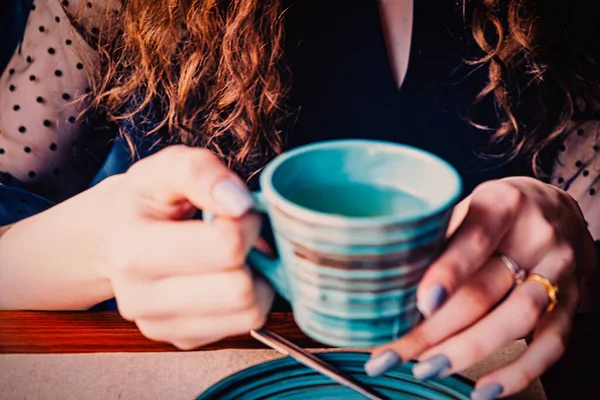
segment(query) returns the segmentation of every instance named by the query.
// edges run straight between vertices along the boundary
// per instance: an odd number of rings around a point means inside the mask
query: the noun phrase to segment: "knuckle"
[[[246,255],[245,252],[245,246],[243,233],[240,224],[229,220],[220,219],[215,225],[218,232],[219,247],[221,250],[221,256],[226,267],[238,267],[244,263]]]
[[[481,184],[474,192],[475,202],[479,204],[485,204],[493,207],[492,211],[502,220],[511,218],[523,205],[525,201],[525,196],[518,188],[507,182],[497,181],[491,181]]]
[[[179,160],[183,158],[189,156],[191,148],[187,146],[180,144],[175,144],[177,145],[172,145],[165,148],[161,150],[158,154],[166,158],[171,158],[175,160]]]
[[[510,184],[506,183],[501,183],[498,188],[502,205],[504,206],[505,212],[510,213],[520,209],[524,205],[525,197],[521,190]]]
[[[190,153],[192,152],[192,148],[180,144],[176,144],[165,148],[154,154],[144,158],[136,162],[127,170],[126,175],[137,177],[141,175],[147,175],[148,169],[154,170],[153,169],[167,165],[171,165],[184,159],[188,158]],[[132,179],[130,184],[135,184],[137,179]]]
[[[489,350],[485,344],[482,340],[472,340],[468,344],[460,347],[465,351],[463,352],[465,360],[464,360],[467,364],[471,364],[476,362],[484,358],[489,355]]]
[[[539,247],[547,247],[549,245],[557,243],[559,240],[559,233],[555,227],[548,223],[543,223],[538,225],[535,229],[535,235],[534,237],[537,243],[539,243]]]
[[[166,159],[162,161],[179,167],[184,171],[193,177],[195,177],[206,172],[208,166],[218,161],[217,157],[207,149],[201,148],[190,147],[183,145],[172,145],[158,152]]]
[[[491,192],[495,192],[497,186],[499,182],[498,180],[488,180],[478,185],[473,191],[473,196],[476,197],[483,196],[487,193]]]
[[[178,341],[173,341],[171,344],[178,349],[184,351],[189,351],[201,346],[203,344],[199,343],[196,343],[192,341],[184,340],[176,340]]]
[[[486,249],[492,245],[495,236],[494,231],[488,222],[485,222],[474,225],[471,232],[473,246]]]
[[[118,307],[118,311],[121,317],[126,320],[132,322],[134,322],[136,318],[136,314],[132,308],[127,306],[128,305],[119,305]]]
[[[543,304],[546,299],[542,300],[538,299],[537,296],[529,295],[521,295],[519,299],[518,306],[515,317],[518,324],[528,331],[533,329],[547,304]]]
[[[469,308],[478,314],[486,311],[490,309],[494,302],[494,300],[491,296],[491,292],[489,286],[491,286],[491,283],[485,282],[479,282],[478,284],[468,285],[464,286],[461,290],[462,294],[461,294],[469,305]]]
[[[128,321],[135,322],[140,317],[140,313],[139,308],[130,296],[117,294],[116,297],[118,311],[122,318]]]
[[[428,330],[423,326],[425,325],[420,325],[410,333],[406,336],[405,340],[401,340],[406,343],[406,348],[410,350],[414,354],[418,354],[434,345],[435,341],[431,337]]]
[[[153,317],[154,313],[154,308],[150,305],[153,301],[147,294],[146,289],[134,284],[125,283],[121,280],[117,280],[113,287],[115,288],[114,292],[114,296],[116,300],[118,312],[124,319],[132,322],[136,322],[140,319]]]
[[[254,306],[243,313],[242,318],[243,322],[241,325],[245,327],[244,332],[254,329],[258,329],[265,325],[267,318],[267,312],[259,307],[258,306]]]
[[[206,172],[208,166],[217,162],[219,159],[208,150],[199,148],[194,148],[193,150],[191,149],[183,156],[181,158],[187,170],[193,176],[197,176]]]
[[[570,272],[575,272],[576,256],[574,249],[570,246],[565,244],[560,250],[560,259],[558,260],[564,267],[566,269]]]
[[[150,340],[162,342],[167,340],[164,336],[154,325],[147,323],[143,321],[136,321],[136,324],[141,334]]]
[[[523,366],[518,369],[515,381],[517,388],[521,389],[525,388],[531,384],[537,377],[534,371],[530,369]]]
[[[254,287],[252,279],[245,271],[238,271],[232,278],[230,282],[231,288],[231,293],[234,304],[241,308],[245,308],[254,304],[255,297],[254,294]]]
[[[553,359],[557,359],[564,353],[566,349],[567,343],[566,339],[561,335],[555,332],[547,334],[545,340],[547,344],[548,351],[551,351],[553,354]]]

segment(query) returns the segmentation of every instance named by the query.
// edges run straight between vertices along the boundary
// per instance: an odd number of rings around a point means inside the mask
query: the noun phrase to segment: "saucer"
[[[196,400],[234,400],[282,399],[291,400],[309,399],[330,400],[336,399],[353,400],[363,400],[363,396],[300,364],[289,356],[253,366],[229,376],[217,383],[198,396]],[[453,376],[421,382],[415,379],[411,372],[413,363],[406,363],[379,377],[369,377],[364,371],[364,364],[370,357],[369,353],[357,352],[330,352],[317,354],[318,356],[365,385],[385,398],[392,399],[462,400],[469,400],[473,387],[473,383],[459,376]]]

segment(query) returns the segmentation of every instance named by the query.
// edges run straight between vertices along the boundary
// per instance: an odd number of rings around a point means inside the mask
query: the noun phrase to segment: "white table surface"
[[[230,374],[259,363],[280,357],[279,353],[269,350],[235,350],[152,353],[116,353],[27,355],[11,354],[0,355],[0,400],[24,399],[67,400],[73,399],[82,400],[130,400],[148,399],[191,400],[212,385]],[[466,377],[475,379],[491,369],[507,363],[519,355],[526,347],[525,341],[517,341],[492,357],[463,372]],[[547,400],[540,382],[536,381],[527,390],[510,399],[529,400]]]

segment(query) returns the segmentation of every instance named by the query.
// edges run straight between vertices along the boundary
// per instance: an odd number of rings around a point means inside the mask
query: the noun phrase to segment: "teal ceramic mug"
[[[461,177],[452,166],[434,155],[409,146],[370,140],[340,140],[307,145],[282,154],[267,165],[260,177],[261,192],[254,194],[258,211],[268,214],[273,230],[279,258],[273,259],[254,249],[247,260],[252,268],[266,278],[280,295],[290,301],[296,322],[304,333],[323,344],[340,347],[368,347],[385,343],[398,338],[414,327],[421,320],[416,305],[416,290],[423,273],[442,250],[451,212],[462,191]]]

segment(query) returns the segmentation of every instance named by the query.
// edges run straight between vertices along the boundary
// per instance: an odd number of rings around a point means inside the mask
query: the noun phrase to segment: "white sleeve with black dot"
[[[94,129],[87,124],[87,119],[79,116],[83,106],[76,101],[81,95],[92,92],[86,66],[98,65],[97,55],[74,27],[65,10],[77,16],[78,28],[91,31],[102,25],[106,15],[106,4],[116,4],[116,0],[98,0],[93,2],[50,0],[36,0],[30,13],[22,44],[18,46],[11,60],[0,77],[0,184],[21,188],[57,201],[63,200],[85,189],[94,173],[87,167],[93,160],[97,161],[95,150],[92,146]]]
[[[588,229],[596,241],[600,240],[600,120],[591,120],[585,122],[571,123],[567,130],[567,134],[559,149],[559,154],[554,166],[551,181],[554,185],[567,191],[573,198],[577,200],[588,224]]]

